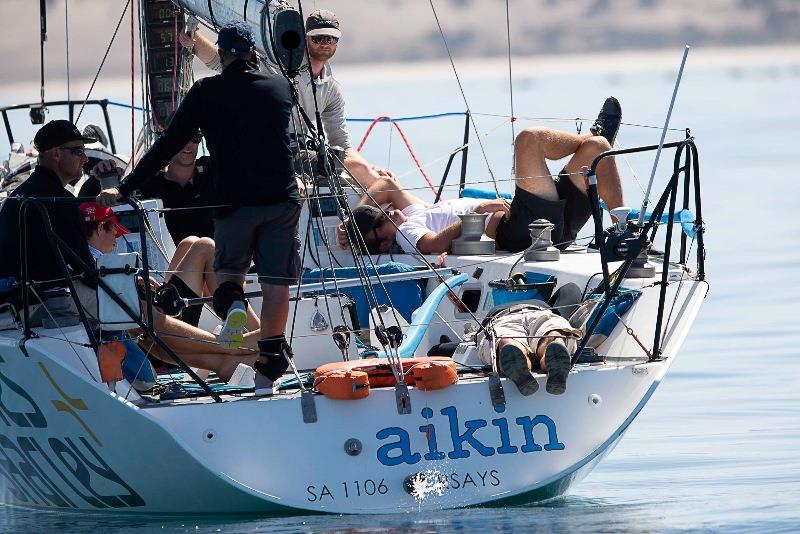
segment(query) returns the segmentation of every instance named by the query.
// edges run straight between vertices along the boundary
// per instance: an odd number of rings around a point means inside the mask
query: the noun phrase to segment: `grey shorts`
[[[222,271],[246,273],[254,260],[260,283],[289,286],[296,283],[300,268],[298,223],[301,207],[292,201],[266,206],[242,206],[223,218],[215,218],[215,252],[214,267],[215,271]]]

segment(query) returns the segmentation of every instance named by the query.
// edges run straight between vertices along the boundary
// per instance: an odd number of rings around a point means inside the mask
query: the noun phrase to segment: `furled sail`
[[[284,0],[174,0],[183,8],[215,29],[235,21],[243,21],[249,25],[255,37],[257,50],[272,63],[283,68],[290,75],[294,75],[302,64],[305,44],[303,22],[299,12],[294,9]]]

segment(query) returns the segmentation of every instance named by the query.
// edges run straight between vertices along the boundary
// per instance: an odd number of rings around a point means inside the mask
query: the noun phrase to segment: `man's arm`
[[[122,180],[118,188],[105,190],[98,195],[96,200],[99,204],[108,206],[121,197],[126,197],[150,179],[169,162],[172,157],[189,141],[199,127],[199,118],[201,111],[200,82],[196,82],[189,91],[177,110],[170,124],[159,139],[152,146],[139,162],[134,171]]]
[[[425,204],[425,202],[403,189],[400,185],[394,178],[385,177],[377,179],[367,190],[368,194],[364,194],[357,205],[373,205],[378,206],[386,204],[390,204],[395,208],[401,210],[413,204]]]
[[[431,232],[425,235],[417,241],[416,246],[419,251],[425,254],[439,254],[445,252],[449,252],[453,241],[461,235],[461,222],[459,219],[438,233]]]
[[[194,51],[195,56],[199,59],[210,69],[220,72],[222,67],[216,46],[206,37],[196,31],[192,34],[185,31],[179,35],[179,42],[186,48]]]
[[[345,151],[344,164],[347,169],[362,186],[368,188],[382,178],[395,178],[394,173],[387,169],[383,169],[372,165],[367,162],[360,152],[353,148],[350,148]]]

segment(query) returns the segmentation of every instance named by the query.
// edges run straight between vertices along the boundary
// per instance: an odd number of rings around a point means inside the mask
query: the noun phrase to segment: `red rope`
[[[135,96],[134,92],[135,84],[135,69],[134,46],[134,7],[135,1],[131,1],[130,6],[131,13],[130,26],[130,48],[131,70],[131,155],[130,160],[131,168],[133,168],[135,164],[135,128],[134,124],[135,116]]]
[[[397,129],[408,151],[420,172],[433,193],[435,196],[437,192],[436,190],[415,154],[415,153],[409,141],[401,128],[397,122],[390,123]],[[391,118],[387,116],[380,116],[373,120],[364,135],[357,149],[360,152],[376,124],[383,121],[387,120],[391,121]]]

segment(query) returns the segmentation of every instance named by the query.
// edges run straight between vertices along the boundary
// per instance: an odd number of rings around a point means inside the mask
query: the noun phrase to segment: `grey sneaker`
[[[606,138],[611,146],[613,146],[621,123],[621,106],[619,102],[615,97],[611,96],[606,99],[598,116],[594,123],[590,128],[592,135],[601,135]]]
[[[527,356],[517,347],[513,345],[505,345],[501,350],[498,357],[500,369],[505,376],[514,382],[520,392],[524,396],[529,396],[535,393],[539,387],[538,382],[529,369]]]
[[[228,312],[222,328],[218,336],[218,341],[221,346],[227,349],[236,349],[240,348],[244,340],[244,335],[247,316],[245,305],[237,300]]]
[[[546,391],[551,394],[556,395],[560,395],[565,392],[567,379],[571,367],[570,354],[564,345],[560,343],[554,342],[548,345],[545,354],[545,365],[548,369],[547,374]]]

